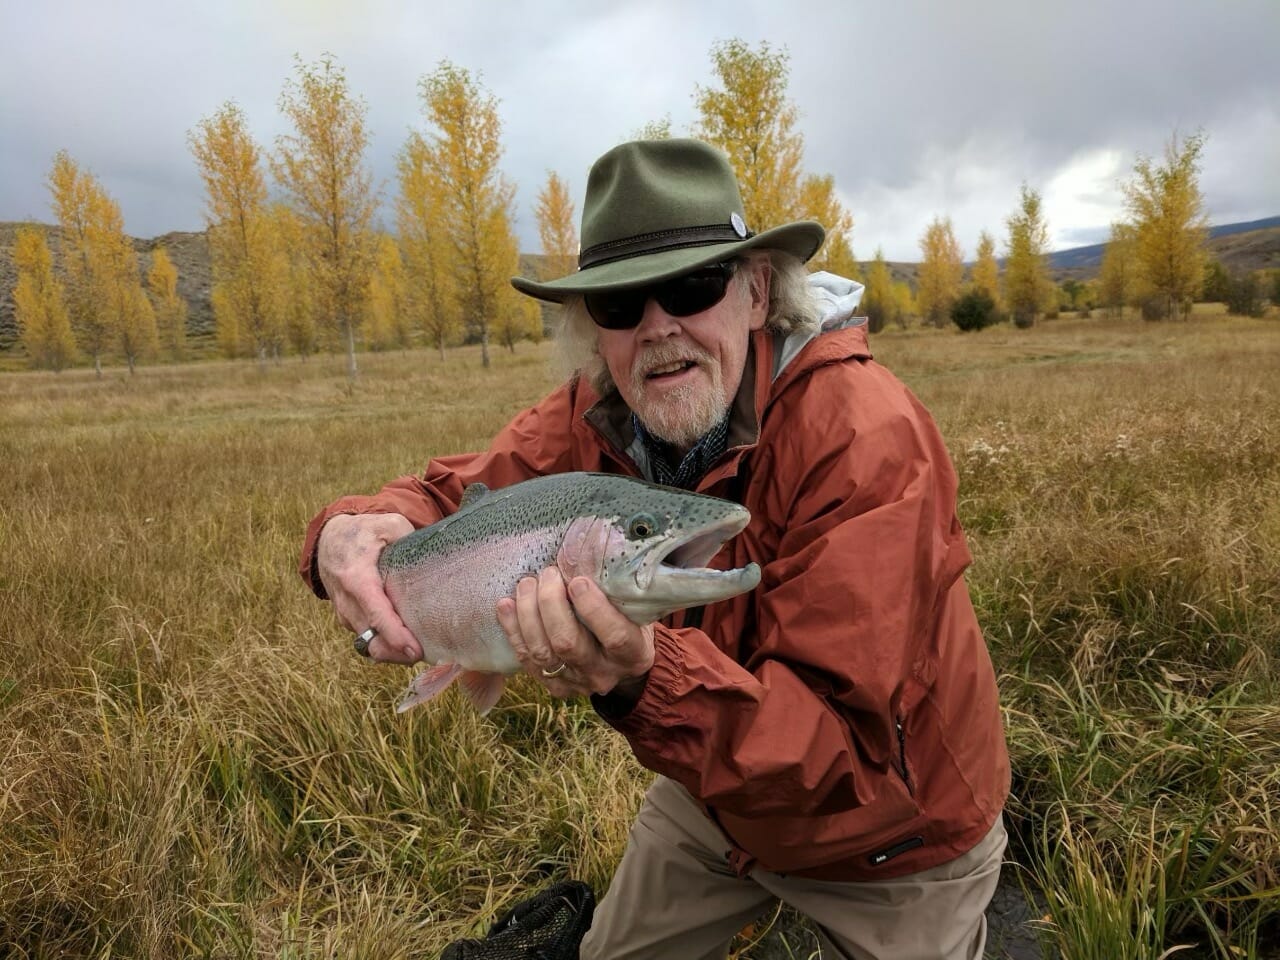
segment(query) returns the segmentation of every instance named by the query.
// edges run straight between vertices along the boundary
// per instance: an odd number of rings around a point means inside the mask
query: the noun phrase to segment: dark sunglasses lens
[[[714,306],[724,297],[728,282],[734,272],[733,263],[721,263],[701,268],[694,272],[677,277],[650,288],[584,295],[587,312],[599,327],[614,330],[632,329],[640,323],[648,300],[653,299],[669,314],[676,317],[688,317]]]
[[[719,303],[724,297],[730,273],[725,264],[716,266],[670,280],[654,291],[654,298],[671,316],[682,317],[691,316]]]
[[[639,324],[648,298],[648,290],[587,294],[584,298],[587,311],[595,323],[602,328],[614,330],[631,329]]]

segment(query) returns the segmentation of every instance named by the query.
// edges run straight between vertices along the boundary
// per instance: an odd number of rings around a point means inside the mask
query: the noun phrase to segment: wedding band
[[[563,662],[553,670],[542,669],[541,672],[544,677],[549,678],[557,677],[565,671],[567,664]]]
[[[378,634],[377,628],[371,627],[354,637],[353,644],[356,653],[361,656],[366,658],[370,657],[369,648],[369,644]]]

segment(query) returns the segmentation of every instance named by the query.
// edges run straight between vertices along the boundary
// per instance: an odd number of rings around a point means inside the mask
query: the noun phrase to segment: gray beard
[[[644,370],[685,359],[695,360],[712,376],[709,389],[702,390],[692,384],[667,394],[665,402],[658,404],[644,404],[645,408],[633,411],[650,434],[677,447],[690,447],[719,423],[728,411],[728,404],[725,400],[722,372],[709,356],[691,346],[677,346],[664,344],[647,351],[636,359],[631,372],[632,393],[637,397],[645,397]]]

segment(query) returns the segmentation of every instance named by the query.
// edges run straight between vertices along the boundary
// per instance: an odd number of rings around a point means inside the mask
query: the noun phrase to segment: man
[[[981,958],[986,906],[995,888],[1006,837],[1000,819],[1009,773],[993,670],[961,575],[971,558],[955,515],[956,478],[938,430],[915,396],[870,357],[864,326],[846,316],[823,324],[802,268],[824,239],[820,225],[798,221],[753,235],[746,227],[736,180],[722,154],[695,140],[624,143],[595,162],[586,188],[579,271],[548,283],[512,280],[526,294],[564,304],[562,343],[579,374],[502,429],[486,453],[436,458],[421,478],[401,478],[373,497],[345,497],[316,517],[309,528],[300,571],[376,660],[413,663],[420,650],[381,590],[374,564],[380,546],[457,509],[465,486],[479,480],[494,488],[550,472],[590,470],[638,475],[735,500],[750,508],[752,523],[720,552],[713,566],[761,565],[762,582],[754,592],[640,627],[630,622],[584,577],[566,584],[554,568],[524,581],[495,611],[524,667],[558,697],[590,695],[597,712],[627,739],[640,762],[658,774],[633,828],[625,856],[581,948],[583,958],[717,957],[742,926],[779,897],[816,921],[826,956],[861,958]]]

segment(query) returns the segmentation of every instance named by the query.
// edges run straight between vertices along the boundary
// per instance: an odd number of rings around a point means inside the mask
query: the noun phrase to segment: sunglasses
[[[589,293],[584,296],[587,312],[599,327],[611,330],[633,329],[641,322],[647,302],[652,299],[672,317],[689,317],[712,307],[724,298],[729,282],[736,270],[736,261],[730,261],[701,267],[693,271],[648,287],[601,293]]]

